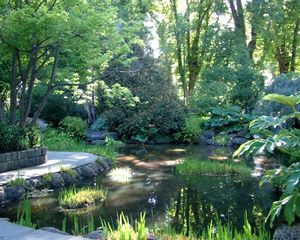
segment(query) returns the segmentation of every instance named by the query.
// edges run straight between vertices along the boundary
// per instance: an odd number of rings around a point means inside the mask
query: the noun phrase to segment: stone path
[[[86,238],[79,237],[75,237],[70,235],[65,235],[57,233],[54,233],[43,230],[37,230],[30,228],[21,226],[8,222],[4,220],[0,220],[0,240],[42,240],[40,239],[47,240],[86,240]]]
[[[23,179],[27,179],[40,176],[46,174],[50,172],[52,173],[59,172],[61,168],[75,168],[91,163],[95,162],[98,158],[98,156],[92,154],[80,152],[56,152],[48,151],[48,161],[44,164],[32,167],[21,169],[3,173],[0,173],[0,186],[7,184],[10,180],[14,180],[18,177],[22,177]],[[1,233],[1,227],[0,230]]]

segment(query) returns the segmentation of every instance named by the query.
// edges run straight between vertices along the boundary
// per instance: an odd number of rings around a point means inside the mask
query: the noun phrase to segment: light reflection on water
[[[174,166],[185,156],[189,154],[197,155],[202,159],[213,159],[219,161],[227,160],[232,154],[227,149],[210,147],[162,145],[163,146],[149,146],[144,148],[132,146],[121,149],[121,155],[117,168],[130,168],[130,181],[126,182],[119,181],[111,177],[97,177],[94,182],[90,182],[91,186],[96,184],[107,190],[107,200],[103,203],[77,212],[83,225],[89,216],[94,216],[95,224],[100,226],[100,218],[110,221],[116,219],[117,213],[123,212],[134,219],[139,217],[140,211],[146,211],[148,224],[165,224],[170,221],[174,228],[185,231],[203,229],[217,216],[224,221],[235,221],[237,228],[242,226],[245,211],[247,211],[251,224],[261,220],[261,216],[265,216],[272,201],[264,191],[258,188],[258,179],[254,178],[198,176],[188,177],[177,176],[174,172]],[[37,223],[38,227],[49,226],[60,228],[66,215],[70,232],[72,228],[72,217],[75,212],[61,212],[57,205],[57,200],[55,196],[31,200],[33,222]],[[6,210],[0,211],[0,217],[9,217],[14,221],[17,214],[17,204],[9,206]]]

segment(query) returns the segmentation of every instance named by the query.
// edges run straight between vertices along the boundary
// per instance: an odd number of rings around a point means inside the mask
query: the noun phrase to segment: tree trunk
[[[9,123],[10,125],[14,125],[16,121],[17,102],[17,92],[18,94],[17,87],[17,50],[15,49],[13,49],[12,58],[11,70],[10,83],[10,110]]]
[[[23,123],[21,124],[25,125],[30,111],[32,98],[33,93],[33,89],[35,82],[36,78],[37,62],[38,49],[36,46],[33,51],[33,58],[31,72],[30,80],[29,80],[27,92],[24,101],[23,119]]]
[[[58,45],[55,50],[54,61],[51,74],[50,80],[48,86],[48,88],[42,100],[34,114],[33,118],[32,119],[29,124],[30,127],[32,127],[36,124],[38,119],[44,108],[46,104],[48,99],[51,95],[55,88],[54,83],[55,83],[58,65],[59,59],[59,52],[60,50]]]
[[[276,56],[275,56],[277,60],[280,74],[287,73],[289,69],[289,56],[287,54],[285,45],[283,44],[282,46],[278,47],[277,46],[276,52]]]
[[[300,19],[299,17],[296,21],[295,27],[294,30],[292,46],[292,51],[291,62],[291,66],[290,70],[293,72],[295,72],[296,60],[297,51],[298,37],[299,27],[300,23]]]
[[[6,104],[5,101],[0,100],[0,123],[4,125],[6,124],[6,113],[5,108]]]
[[[183,91],[184,99],[186,99],[187,88],[185,72],[185,67],[183,63],[182,56],[182,48],[181,50],[182,43],[180,39],[180,34],[178,31],[179,24],[178,17],[177,9],[176,0],[171,0],[172,5],[173,9],[173,12],[175,20],[175,29],[174,29],[176,41],[176,52],[178,64],[178,69],[180,77],[180,82],[182,83],[182,87]]]

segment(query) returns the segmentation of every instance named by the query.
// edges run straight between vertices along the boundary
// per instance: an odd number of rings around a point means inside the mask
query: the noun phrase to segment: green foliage
[[[284,125],[287,120],[291,118],[299,118],[300,114],[296,111],[296,107],[300,102],[300,96],[287,96],[275,94],[271,94],[264,97],[265,100],[271,101],[282,104],[291,108],[294,112],[294,113],[280,117],[273,117],[263,116],[251,122],[249,129],[260,137],[243,144],[234,154],[234,156],[244,155],[247,156],[257,154],[267,153],[279,155],[282,158],[288,156],[288,161],[283,162],[290,167],[281,166],[281,168],[269,171],[265,175],[262,180],[262,182],[270,182],[272,185],[281,189],[282,194],[279,200],[274,202],[268,216],[272,225],[275,220],[283,211],[284,219],[290,224],[294,223],[296,216],[300,218],[300,186],[299,182],[300,178],[300,154],[299,150],[300,146],[300,130],[295,128],[289,128]]]
[[[234,157],[235,156],[243,155],[248,156],[256,154],[268,153],[273,154],[277,153],[283,156],[287,155],[295,161],[299,161],[300,157],[299,146],[300,148],[300,130],[295,128],[290,128],[285,124],[287,120],[295,118],[299,119],[300,114],[296,111],[296,107],[299,103],[300,96],[291,96],[289,97],[281,95],[276,94],[272,94],[264,97],[265,100],[272,101],[283,104],[290,107],[294,112],[294,113],[280,117],[276,117],[264,116],[258,118],[254,120],[250,123],[250,131],[254,134],[256,134],[260,137],[250,141],[249,141],[241,145],[238,150],[234,153]]]
[[[15,126],[0,125],[0,153],[25,150],[32,148],[39,147],[40,145],[40,133],[39,129],[35,127],[33,128],[27,128],[23,127]]]
[[[105,199],[105,195],[106,195],[104,191],[100,189],[85,188],[77,189],[76,190],[75,186],[70,189],[61,191],[58,198],[60,206],[67,209],[73,209],[87,207],[91,205],[93,205],[97,202],[102,201]]]
[[[42,174],[42,179],[46,181],[46,182],[48,185],[51,181],[52,177],[52,173],[50,172],[47,173],[43,175]]]
[[[287,96],[296,95],[299,91],[300,93],[300,79],[299,75],[295,74],[282,74],[273,79],[271,84],[265,88],[265,93],[268,94],[278,94]],[[292,109],[286,106],[273,102],[267,101],[263,101],[259,103],[259,104],[254,111],[260,115],[264,115],[279,116],[290,114],[292,111]],[[299,105],[298,107],[298,111],[300,111]]]
[[[222,108],[216,108],[212,109],[210,118],[205,124],[206,128],[211,129],[215,129],[220,132],[224,131],[228,133],[243,131],[247,130],[249,122],[254,118],[249,114],[245,114],[240,107],[233,105],[229,105],[229,106]]]
[[[40,117],[41,118],[49,123],[55,127],[59,127],[59,123],[67,116],[73,116],[80,117],[86,120],[86,113],[83,104],[79,104],[79,97],[76,96],[74,92],[77,92],[74,90],[72,91],[68,89],[63,90],[65,91],[55,91],[52,96],[50,96]],[[44,96],[47,88],[40,83],[35,88],[33,93],[32,104],[30,115],[33,115],[40,102],[41,102]]]
[[[97,92],[97,97],[98,115],[104,116],[109,130],[119,132],[124,140],[133,140],[138,142],[153,141],[160,142],[164,136],[173,137],[173,135],[181,130],[184,124],[185,112],[185,108],[183,102],[179,100],[171,81],[170,76],[166,76],[163,71],[162,66],[153,58],[149,56],[140,56],[139,61],[131,63],[128,67],[118,64],[112,64],[107,71],[108,73],[105,79],[106,85],[113,86],[116,82],[129,89],[133,96],[138,97],[139,101],[134,104],[125,104],[124,98],[119,99],[116,104],[108,106],[105,110],[103,106],[107,106],[106,102],[109,100],[103,92]],[[122,72],[110,74],[116,69],[123,69]],[[137,67],[138,71],[131,71]]]
[[[190,157],[184,160],[182,163],[176,166],[176,170],[179,174],[188,175],[198,174],[219,175],[224,175],[239,174],[245,176],[250,176],[250,175],[252,171],[245,163],[234,162],[233,160],[225,160],[221,161],[213,160],[202,160],[196,157]]]
[[[50,151],[60,151],[81,152],[85,152],[94,154],[98,156],[104,156],[109,158],[113,161],[115,161],[118,154],[117,151],[121,144],[122,143],[109,139],[108,138],[107,143],[105,146],[87,145],[86,143],[77,141],[68,134],[54,129],[49,128],[44,134],[42,138],[43,145],[47,147]]]
[[[102,226],[106,239],[111,240],[129,240],[134,239],[139,240],[143,240],[147,239],[147,233],[146,222],[145,218],[146,214],[144,213],[140,213],[140,218],[136,221],[134,226],[131,225],[128,217],[125,217],[124,213],[122,212],[119,216],[117,222],[115,230],[110,223],[102,220]]]
[[[226,133],[222,132],[220,133],[213,138],[215,139],[213,139],[216,144],[221,146],[225,146],[228,142],[230,139],[230,138]]]
[[[105,130],[106,123],[104,118],[100,117],[98,117],[95,122],[91,125],[91,130],[95,131],[104,130]]]
[[[68,116],[69,117],[65,117],[60,123],[60,126],[62,129],[64,131],[70,135],[70,136],[76,138],[74,139],[80,140],[84,138],[87,125],[85,121],[78,117],[74,117]]]
[[[14,180],[10,180],[7,185],[10,186],[25,186],[26,182],[27,181],[23,178],[19,176],[15,179]]]
[[[60,171],[61,173],[65,173],[72,177],[74,180],[76,178],[76,174],[75,170],[71,169],[73,168],[60,167]]]
[[[270,219],[272,225],[276,219],[283,213],[284,218],[286,222],[290,225],[295,222],[297,218],[300,219],[300,162],[298,162],[293,164],[288,167],[283,166],[278,169],[270,170],[266,172],[262,179],[260,184],[267,182],[271,184],[272,186],[280,188],[282,195],[278,201],[273,202],[271,209],[268,215],[267,219]]]
[[[204,127],[204,125],[208,118],[204,117],[190,116],[185,119],[185,125],[183,129],[178,133],[176,135],[175,139],[180,142],[190,143],[194,143],[198,142],[200,134],[201,134],[202,130]]]
[[[32,228],[36,228],[36,224],[34,224],[32,223],[31,212],[31,207],[30,202],[28,198],[25,198],[23,202],[23,207],[19,206],[17,216],[17,224],[23,226],[29,227]]]

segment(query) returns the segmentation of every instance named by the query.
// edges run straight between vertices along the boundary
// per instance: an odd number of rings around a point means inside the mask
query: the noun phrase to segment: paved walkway
[[[86,240],[86,238],[76,237],[70,235],[66,235],[55,233],[50,232],[42,230],[37,230],[30,228],[21,226],[8,222],[4,220],[0,220],[0,240],[53,240]]]
[[[98,158],[98,156],[92,154],[80,152],[56,152],[48,151],[48,161],[44,164],[32,167],[21,169],[3,173],[0,173],[0,186],[7,184],[10,180],[14,180],[15,178],[20,177],[27,179],[40,176],[46,174],[50,172],[52,173],[59,172],[61,168],[76,168],[80,166],[95,162]]]

